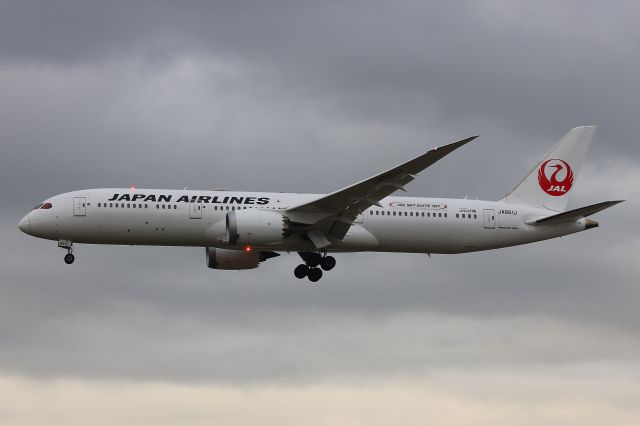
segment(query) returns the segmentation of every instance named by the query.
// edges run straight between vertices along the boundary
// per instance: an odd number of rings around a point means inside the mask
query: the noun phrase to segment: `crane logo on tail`
[[[574,178],[572,169],[567,162],[559,159],[549,159],[541,164],[538,174],[538,181],[541,188],[544,192],[552,196],[561,196],[566,194],[571,189]]]

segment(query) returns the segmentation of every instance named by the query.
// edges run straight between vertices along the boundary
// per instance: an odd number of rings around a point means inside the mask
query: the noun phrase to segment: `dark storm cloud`
[[[631,18],[639,12],[635,3],[606,3],[420,2],[19,2],[0,5],[0,190],[2,194],[2,297],[0,301],[0,370],[39,376],[95,376],[244,381],[268,379],[294,380],[345,374],[381,374],[401,368],[410,373],[436,367],[471,368],[484,365],[580,362],[625,362],[638,354],[637,271],[633,256],[640,248],[634,229],[639,179],[635,122],[638,115],[638,32]],[[203,249],[103,247],[78,247],[78,264],[67,268],[54,244],[23,236],[14,226],[28,208],[50,195],[84,187],[125,186],[217,188],[319,192],[334,190],[446,142],[481,132],[484,137],[435,165],[409,186],[410,195],[499,198],[568,128],[584,124],[601,125],[572,202],[575,206],[612,198],[629,198],[628,202],[602,214],[603,228],[559,240],[495,252],[450,256],[357,254],[339,256],[339,266],[316,287],[292,279],[295,255],[268,262],[257,271],[229,273],[205,269]]]
[[[636,48],[640,41],[633,17],[639,12],[636,2],[579,2],[516,4],[509,2],[458,2],[454,5],[406,1],[389,3],[353,2],[198,2],[189,4],[170,2],[6,2],[0,21],[0,54],[3,60],[54,63],[95,63],[124,55],[143,56],[151,62],[196,52],[241,59],[263,68],[265,74],[286,82],[288,90],[299,91],[302,96],[341,96],[338,108],[352,119],[415,122],[431,114],[446,126],[454,126],[460,132],[488,132],[499,126],[512,132],[518,128],[529,130],[519,138],[523,140],[544,122],[545,136],[554,138],[569,126],[597,123],[621,146],[637,154],[636,144],[627,139],[638,112],[635,72],[640,66]]]

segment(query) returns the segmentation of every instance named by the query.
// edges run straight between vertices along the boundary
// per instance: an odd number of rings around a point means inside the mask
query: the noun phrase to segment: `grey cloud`
[[[638,169],[635,118],[638,114],[636,75],[638,31],[629,19],[638,9],[634,3],[605,4],[584,2],[520,4],[493,2],[432,3],[414,2],[258,3],[34,2],[20,1],[0,5],[0,174],[2,255],[0,313],[0,371],[36,376],[127,377],[179,380],[308,380],[339,375],[384,375],[401,367],[410,373],[434,368],[475,369],[484,365],[599,362],[633,363],[638,354],[637,267],[634,257],[640,247],[635,228]],[[54,244],[25,237],[14,227],[27,209],[47,196],[83,187],[126,186],[215,188],[323,192],[339,188],[438,145],[479,132],[483,137],[434,166],[408,187],[411,195],[498,198],[571,126],[592,123],[601,125],[571,204],[577,205],[613,198],[628,198],[629,202],[598,215],[602,229],[521,248],[458,256],[355,254],[339,256],[339,267],[315,287],[293,279],[294,254],[268,262],[257,271],[233,273],[206,270],[202,249],[78,246],[78,263],[69,269]]]
[[[294,91],[305,97],[339,99],[334,107],[354,121],[394,121],[413,126],[425,117],[435,117],[443,126],[453,126],[460,132],[527,129],[518,139],[531,138],[539,123],[545,123],[543,136],[553,138],[568,127],[596,122],[629,152],[638,153],[628,137],[638,110],[635,71],[639,66],[635,48],[640,40],[633,21],[627,18],[637,13],[637,4],[624,1],[613,6],[592,2],[518,4],[499,2],[465,2],[452,5],[406,1],[390,3],[336,2],[291,2],[269,3],[217,2],[193,3],[191,7],[170,2],[120,2],[105,4],[81,2],[40,3],[8,2],[0,24],[5,61],[93,63],[122,56],[143,57],[153,65],[186,54],[203,54],[250,62],[257,71],[282,82],[281,90]]]

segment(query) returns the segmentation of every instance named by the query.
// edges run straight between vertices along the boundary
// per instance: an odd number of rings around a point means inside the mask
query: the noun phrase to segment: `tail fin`
[[[596,126],[583,126],[572,129],[550,149],[542,159],[505,197],[502,201],[515,204],[522,204],[537,207],[541,207],[560,212],[564,211],[568,200],[568,195],[573,187],[580,167],[585,159],[586,153],[595,133]]]

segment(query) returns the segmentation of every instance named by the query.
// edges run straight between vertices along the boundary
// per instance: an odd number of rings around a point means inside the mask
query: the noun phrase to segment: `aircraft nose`
[[[30,222],[30,213],[29,213],[23,217],[20,221],[18,225],[18,228],[23,232],[27,234],[30,234],[31,229]]]

